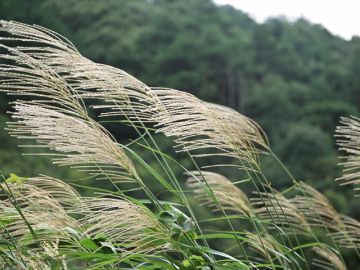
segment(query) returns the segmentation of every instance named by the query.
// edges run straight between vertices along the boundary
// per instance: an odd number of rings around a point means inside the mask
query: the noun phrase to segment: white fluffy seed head
[[[339,225],[334,232],[331,232],[329,236],[341,247],[343,248],[354,249],[359,249],[360,247],[360,223],[359,221],[355,219],[345,215],[341,215],[341,221]]]
[[[153,90],[159,101],[153,111],[152,121],[156,123],[157,132],[161,132],[170,137],[173,137],[180,151],[192,153],[195,157],[215,156],[219,156],[235,158],[239,161],[239,167],[250,169],[257,167],[257,150],[255,145],[259,145],[266,146],[262,133],[254,123],[248,118],[231,109],[221,106],[201,101],[191,94],[171,89],[166,89],[158,88]]]
[[[307,184],[303,182],[299,182],[297,189],[300,191],[300,195],[296,195],[294,198],[290,199],[291,203],[297,207],[297,208],[302,214],[310,225],[316,227],[324,227],[337,230],[341,222],[341,218],[339,214],[335,209],[330,202],[325,196],[315,189]]]
[[[9,124],[8,129],[11,135],[21,139],[33,139],[40,145],[58,153],[53,159],[53,162],[59,165],[68,165],[98,175],[104,175],[118,181],[124,180],[128,181],[137,174],[131,161],[120,147],[103,128],[93,121],[86,121],[52,110],[38,106],[21,103],[17,102],[15,106],[15,111],[12,117],[17,121]]]
[[[328,247],[324,247],[320,246],[318,247],[314,247],[313,250],[318,256],[320,258],[314,258],[313,261],[313,265],[322,269],[329,269],[330,266],[333,269],[334,266],[337,270],[346,270],[347,268],[343,261],[341,260],[339,256],[335,251]]]
[[[186,184],[196,195],[196,197],[202,204],[212,208],[216,211],[220,211],[220,206],[225,210],[236,212],[249,217],[253,215],[253,210],[249,201],[246,195],[242,190],[232,183],[229,179],[222,175],[217,173],[206,171],[191,171],[187,180]],[[210,190],[207,190],[210,188],[217,201],[214,201],[212,197],[209,194]]]
[[[275,238],[268,234],[262,235],[257,234],[250,232],[246,231],[248,232],[245,232],[245,243],[247,243],[251,249],[268,261],[272,261],[275,257],[281,260],[283,264],[286,264],[282,257],[286,257],[282,254],[282,251],[280,247],[280,245]]]
[[[24,184],[1,184],[1,188],[10,195],[3,202],[0,208],[0,216],[7,220],[12,221],[6,224],[6,229],[9,235],[20,242],[24,246],[38,243],[61,240],[69,243],[73,243],[71,236],[66,232],[66,228],[70,228],[74,230],[79,230],[79,224],[74,218],[69,215],[62,203],[62,196],[58,196],[52,191],[48,191],[33,184],[30,177]],[[33,232],[35,232],[36,237],[32,236]],[[41,246],[37,246],[36,249],[41,249]],[[21,215],[17,208],[21,209]]]
[[[339,125],[336,130],[337,145],[339,146],[339,150],[345,152],[347,156],[339,157],[345,160],[345,161],[339,164],[344,167],[343,168],[344,175],[337,179],[342,185],[349,184],[354,186],[354,190],[358,191],[360,182],[360,119],[356,117],[346,118],[348,117],[342,117]]]
[[[67,109],[73,105],[74,101],[65,100],[71,97],[75,99],[103,99],[105,103],[94,107],[105,110],[101,116],[127,116],[132,122],[148,121],[150,117],[150,108],[154,102],[154,97],[149,87],[124,71],[110,66],[96,63],[81,55],[70,41],[56,33],[41,27],[12,22],[0,21],[0,32],[6,32],[4,36],[0,38],[4,43],[15,40],[21,45],[12,48],[2,45],[9,52],[0,57],[12,61],[11,64],[0,66],[1,76],[8,79],[0,87],[4,91],[17,95],[32,95],[37,94],[40,101],[49,100],[59,107],[63,106]],[[19,86],[18,81],[22,81],[22,87]],[[74,108],[79,111],[83,108]]]
[[[295,233],[308,234],[311,230],[311,229],[304,216],[301,212],[291,201],[292,200],[287,198],[282,194],[271,188],[271,192],[260,192],[256,193],[257,196],[251,199],[253,207],[256,207],[255,212],[258,217],[270,225],[269,227],[270,229],[281,228],[282,231],[289,233]]]
[[[166,229],[158,220],[151,211],[144,207],[141,207],[129,201],[123,199],[105,198],[82,198],[81,203],[74,209],[74,213],[80,214],[82,217],[79,221],[81,225],[86,230],[82,233],[91,237],[103,237],[108,241],[119,247],[124,254],[138,253],[152,253],[167,250],[170,237]]]

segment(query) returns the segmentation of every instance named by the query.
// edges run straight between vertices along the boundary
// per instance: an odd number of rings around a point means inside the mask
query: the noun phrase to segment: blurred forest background
[[[359,218],[360,210],[352,196],[351,188],[341,187],[334,180],[341,172],[333,135],[340,116],[359,115],[360,95],[360,37],[355,37],[349,41],[333,35],[320,25],[315,25],[304,19],[290,22],[283,18],[270,19],[262,24],[258,24],[246,14],[229,6],[218,6],[209,0],[190,0],[182,1],[160,0],[140,0],[132,1],[110,0],[102,1],[90,0],[0,0],[0,19],[11,20],[44,26],[60,33],[72,41],[82,54],[94,61],[111,65],[122,69],[135,76],[150,86],[164,86],[190,92],[205,100],[229,106],[254,119],[263,127],[269,137],[272,147],[296,177],[313,185],[330,198],[338,210]],[[78,173],[52,166],[46,157],[33,158],[21,155],[22,149],[17,147],[18,142],[10,137],[4,129],[7,118],[5,112],[10,108],[7,103],[11,98],[1,93],[0,106],[1,110],[0,119],[0,169],[6,174],[13,172],[23,176],[32,176],[43,173],[64,179],[78,178]],[[263,157],[262,163],[266,174],[277,188],[287,187],[290,181],[276,163]],[[135,137],[120,125],[113,124],[108,126],[120,141]]]

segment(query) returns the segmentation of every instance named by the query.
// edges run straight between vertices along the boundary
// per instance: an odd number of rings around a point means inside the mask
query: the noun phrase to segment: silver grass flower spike
[[[235,125],[242,123],[244,120],[247,124],[242,127],[246,134],[254,144],[256,146],[260,146],[265,147],[264,151],[268,147],[269,143],[268,139],[265,133],[261,127],[257,123],[251,119],[241,114],[237,111],[229,107],[213,103],[206,102],[207,105],[223,117],[227,121],[232,122],[234,127]],[[261,151],[258,147],[256,151]]]
[[[358,187],[360,183],[360,119],[356,117],[347,118],[342,116],[340,123],[341,125],[337,127],[336,131],[337,143],[339,150],[344,152],[348,155],[342,158],[346,160],[340,164],[345,168],[343,169],[344,175],[337,179],[343,185],[350,184],[354,186],[354,190],[358,191],[360,188]]]
[[[77,83],[72,85],[81,93],[81,98],[92,99],[100,99],[106,102],[101,105],[94,105],[93,107],[102,111],[100,117],[125,117],[132,123],[145,123],[150,121],[152,116],[152,108],[156,105],[157,98],[148,86],[125,72],[119,69],[109,66],[92,63],[87,63],[80,69],[77,65],[78,70],[72,70],[72,76],[71,80],[74,81],[78,78],[80,78]],[[92,91],[95,87],[97,91]]]
[[[106,105],[98,105],[97,108],[107,109],[103,116],[127,116],[133,121],[146,121],[150,118],[149,109],[154,102],[154,98],[149,87],[132,76],[121,70],[110,66],[95,63],[81,55],[70,41],[60,35],[42,27],[23,24],[15,22],[0,21],[0,33],[5,32],[8,36],[0,37],[0,41],[7,42],[16,40],[22,44],[11,51],[17,56],[11,56],[7,54],[1,56],[5,59],[11,57],[14,61],[18,59],[20,55],[25,56],[42,65],[45,66],[58,76],[65,81],[68,87],[77,98],[91,98],[102,99],[106,101]],[[18,67],[19,61],[12,65],[13,70],[20,72]],[[4,68],[5,75],[10,72]],[[8,74],[11,78],[14,74]],[[13,94],[21,94],[18,91]],[[35,88],[31,90],[37,92]]]
[[[248,217],[253,216],[253,210],[249,201],[245,193],[224,176],[220,174],[212,172],[206,171],[192,171],[188,173],[190,176],[187,180],[186,185],[195,193],[197,198],[202,204],[212,208],[216,211],[220,211],[219,206],[211,197],[208,193],[208,189],[211,189],[216,199],[223,209],[239,213]]]
[[[339,246],[343,248],[356,249],[360,249],[360,222],[357,220],[348,216],[342,215],[341,216],[341,226],[339,226],[338,230],[335,232],[330,233],[330,236],[337,242]]]
[[[72,44],[64,38],[53,32],[37,26],[30,26],[20,23],[0,21],[0,31],[10,34],[0,39],[5,42],[15,40],[27,46],[19,46],[14,49],[3,46],[10,53],[0,55],[0,57],[12,63],[0,66],[0,75],[5,78],[1,85],[0,89],[14,95],[29,95],[33,99],[29,101],[23,101],[15,106],[14,118],[24,120],[17,123],[10,124],[9,130],[17,137],[39,139],[38,142],[48,146],[52,150],[61,152],[64,156],[54,158],[54,162],[61,165],[71,165],[94,174],[99,174],[105,178],[126,181],[136,174],[134,167],[123,151],[119,147],[109,133],[89,117],[79,95],[77,84],[86,78],[79,75],[77,81],[72,76],[74,69],[84,68],[86,63],[92,68],[95,64],[80,55]],[[26,114],[31,112],[36,112],[30,116],[35,118],[31,120]],[[35,120],[37,109],[39,119]],[[41,130],[42,125],[49,129]],[[22,124],[24,129],[20,131]],[[72,143],[74,148],[70,149]],[[59,124],[64,124],[63,128]]]
[[[154,110],[154,114],[152,120],[156,123],[157,131],[165,134],[166,136],[173,137],[180,151],[192,153],[195,157],[218,156],[229,157],[238,159],[240,168],[253,169],[257,166],[257,151],[255,145],[267,145],[257,126],[248,118],[231,109],[205,102],[188,93],[171,89],[155,88],[153,90],[159,100]]]
[[[97,107],[109,110],[101,115],[106,116],[125,115],[132,121],[152,121],[158,124],[166,135],[179,137],[178,144],[183,147],[184,151],[196,152],[204,149],[213,150],[213,153],[197,153],[196,156],[217,155],[229,156],[240,159],[240,167],[251,169],[256,162],[256,153],[254,145],[266,145],[263,135],[257,125],[247,118],[228,108],[202,102],[194,97],[188,99],[189,95],[176,91],[164,96],[166,90],[158,91],[153,90],[131,76],[120,70],[107,66],[96,64],[81,56],[70,42],[61,36],[41,27],[12,22],[1,21],[0,31],[8,34],[1,38],[5,42],[16,40],[23,44],[13,49],[13,55],[6,54],[1,57],[6,58],[12,57],[15,63],[11,67],[11,72],[6,66],[2,70],[5,77],[9,79],[8,85],[4,90],[18,95],[25,91],[29,94],[39,94],[41,98],[61,100],[53,95],[49,95],[44,91],[32,87],[37,78],[31,78],[25,89],[14,89],[23,74],[19,69],[17,59],[23,60],[25,58],[34,65],[47,67],[46,73],[55,73],[46,77],[55,77],[61,81],[54,84],[65,85],[72,98],[102,98],[108,103]],[[174,117],[188,105],[193,106],[193,110],[185,110],[180,121]],[[190,134],[185,126],[195,125]],[[13,75],[18,72],[17,80],[13,81]],[[173,103],[178,106],[172,109],[169,103]],[[65,111],[69,111],[70,105],[66,105]],[[77,114],[82,115],[87,113],[82,113],[80,108]],[[185,102],[183,107],[181,104],[183,97]],[[44,89],[50,84],[46,81]],[[172,95],[174,100],[167,101]]]
[[[256,215],[262,220],[268,224],[270,229],[280,228],[285,232],[308,234],[311,229],[304,216],[296,206],[290,200],[280,193],[273,189],[271,189],[271,192],[264,192],[256,193],[258,196],[250,199],[255,210]]]
[[[298,182],[298,189],[301,191],[302,195],[297,195],[290,200],[292,204],[296,205],[297,209],[301,212],[310,226],[317,227],[321,227],[325,228],[332,240],[338,243],[339,246],[349,248],[360,248],[360,223],[355,219],[339,214],[327,198],[317,190],[303,182]]]
[[[158,220],[151,211],[144,207],[141,207],[131,202],[124,199],[104,198],[83,198],[81,202],[73,212],[83,216],[79,221],[84,230],[84,234],[93,237],[98,237],[103,238],[117,248],[116,252],[120,253],[124,255],[138,253],[154,253],[169,250],[170,237],[166,228]]]
[[[296,195],[294,198],[290,199],[291,203],[297,207],[297,208],[302,214],[310,225],[316,227],[326,227],[330,229],[337,230],[341,227],[341,218],[339,214],[332,205],[330,201],[322,194],[314,188],[303,182],[299,182],[297,187],[301,194],[302,195]]]
[[[11,192],[11,196],[3,201],[0,208],[1,216],[5,221],[5,226],[7,231],[13,238],[18,240],[22,246],[30,245],[39,242],[48,242],[61,240],[69,243],[73,243],[71,235],[67,233],[67,228],[74,230],[81,230],[76,220],[72,218],[57,200],[48,192],[29,183],[25,183],[20,186],[17,184],[1,184],[2,190],[6,191]],[[21,210],[22,216],[14,205],[15,203]],[[33,236],[29,225],[35,233],[36,237]],[[41,245],[36,248],[41,250]]]
[[[68,85],[66,81],[47,65],[20,51],[0,44],[0,48],[6,48],[6,54],[0,54],[0,59],[6,60],[6,63],[0,65],[0,75],[2,78],[0,86],[0,91],[6,92],[11,95],[26,97],[31,97],[31,100],[23,101],[27,103],[36,105],[85,119],[88,118],[86,110],[81,101],[76,98],[76,92]]]
[[[315,266],[325,270],[333,269],[340,270],[346,270],[347,268],[345,264],[344,263],[334,251],[328,247],[322,247],[318,246],[320,247],[314,247],[313,250],[320,258],[314,258],[312,264]]]
[[[68,165],[87,172],[94,175],[112,179],[115,181],[134,181],[134,177],[137,175],[134,167],[131,161],[126,155],[119,145],[95,122],[90,122],[77,118],[49,109],[17,102],[15,106],[15,111],[12,117],[18,121],[9,123],[8,128],[11,135],[21,139],[33,139],[41,146],[56,152],[52,159],[55,164],[62,165]]]
[[[79,202],[80,198],[80,194],[73,188],[68,184],[58,179],[43,175],[39,175],[41,176],[28,178],[25,183],[38,188],[45,191],[53,198],[59,203],[66,209],[70,209]]]
[[[278,247],[280,247],[280,243],[276,242],[278,241],[270,235],[268,234],[264,235],[260,235],[250,232],[246,232],[245,235],[245,242],[249,245],[251,249],[268,261],[272,261],[277,258],[281,261],[283,265],[286,265],[288,259],[283,255],[283,251]]]

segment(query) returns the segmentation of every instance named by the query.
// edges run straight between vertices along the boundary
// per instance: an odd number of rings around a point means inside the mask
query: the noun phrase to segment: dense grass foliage
[[[273,151],[266,134],[256,122],[232,108],[203,101],[194,95],[169,88],[151,87],[120,69],[94,62],[83,56],[69,40],[46,28],[14,22],[0,21],[0,91],[16,97],[16,101],[11,103],[11,120],[6,127],[8,134],[22,141],[22,145],[33,158],[48,156],[54,166],[64,167],[79,172],[73,174],[73,182],[44,175],[25,177],[12,174],[8,177],[2,174],[0,217],[0,265],[2,269],[201,269],[346,269],[359,264],[360,222],[348,215],[340,214],[326,196],[309,185],[296,179]],[[345,173],[339,180],[357,188],[360,153],[359,118],[344,118],[337,130],[339,145],[348,155],[344,163]],[[287,178],[281,190],[264,173],[262,157],[270,158]],[[121,142],[103,125],[109,122],[120,129],[130,130],[137,138]],[[166,151],[168,144],[176,151]]]

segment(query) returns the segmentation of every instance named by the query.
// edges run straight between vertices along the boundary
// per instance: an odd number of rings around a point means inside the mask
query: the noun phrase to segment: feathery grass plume
[[[258,196],[250,199],[254,208],[255,208],[255,213],[260,219],[269,224],[269,228],[272,229],[281,228],[281,231],[295,233],[308,234],[311,229],[304,216],[296,206],[297,205],[292,204],[291,200],[286,198],[285,196],[275,190],[271,188],[271,192],[260,192],[256,193]]]
[[[255,121],[241,114],[237,111],[229,107],[221,105],[214,103],[206,102],[207,106],[208,106],[218,113],[230,123],[234,126],[245,121],[247,124],[242,127],[246,134],[254,144],[256,146],[261,146],[265,148],[265,149],[261,149],[257,148],[258,151],[265,150],[269,145],[269,142],[265,132]]]
[[[24,102],[37,105],[81,118],[88,118],[85,107],[82,104],[80,100],[75,97],[75,93],[63,78],[62,78],[48,66],[26,54],[16,49],[5,46],[0,44],[0,49],[5,49],[6,53],[0,54],[0,59],[7,61],[0,65],[0,75],[2,78],[0,87],[0,91],[6,92],[11,95],[27,97],[31,97],[31,100],[23,101]]]
[[[358,186],[360,183],[360,119],[356,117],[352,116],[351,118],[342,117],[340,123],[341,125],[336,128],[337,145],[339,146],[339,150],[344,151],[348,156],[343,158],[347,161],[340,163],[344,168],[344,175],[336,180],[342,181],[341,185],[350,184],[356,187],[353,189],[357,191],[360,189]]]
[[[13,122],[9,124],[8,129],[11,135],[21,139],[31,139],[36,140],[40,147],[48,148],[49,150],[58,152],[53,159],[54,163],[60,165],[68,165],[76,167],[77,169],[89,172],[90,174],[99,175],[118,181],[134,181],[132,177],[137,175],[134,167],[131,161],[117,143],[95,122],[90,122],[77,118],[52,110],[34,105],[30,105],[19,102],[15,104],[15,111],[12,116],[18,122]]]
[[[212,208],[216,211],[220,211],[219,206],[209,195],[207,189],[208,189],[207,184],[212,191],[217,200],[223,208],[225,210],[233,211],[244,215],[249,217],[253,215],[253,210],[249,201],[245,193],[241,190],[228,179],[224,176],[220,174],[212,172],[206,171],[191,171],[188,173],[190,176],[187,180],[186,185],[196,194],[196,198],[204,205]]]
[[[67,233],[67,228],[71,230],[81,230],[76,220],[72,218],[57,200],[50,193],[45,190],[25,182],[21,185],[17,184],[0,184],[6,198],[1,205],[1,218],[6,229],[12,238],[17,240],[21,246],[25,246],[37,244],[44,242],[49,242],[61,240],[71,244],[73,243],[72,236]],[[32,246],[32,249],[37,250],[43,248],[39,246],[36,247]]]
[[[182,148],[178,151],[184,151],[192,153],[194,157],[217,156],[231,157],[240,160],[239,166],[248,169],[254,169],[253,166],[257,166],[257,151],[254,144],[264,145],[266,144],[257,126],[248,118],[231,109],[216,105],[204,102],[192,95],[184,92],[171,89],[157,88],[152,89],[160,101],[154,109],[154,114],[152,119],[156,124],[157,132],[161,132],[170,137],[174,137],[178,148]],[[207,153],[203,151],[207,149]]]
[[[309,224],[314,227],[325,227],[328,231],[329,235],[340,247],[355,248],[355,249],[360,248],[360,223],[356,220],[352,218],[339,214],[327,198],[317,190],[303,182],[299,182],[297,188],[305,195],[297,195],[290,200],[304,216]]]
[[[297,189],[301,191],[303,195],[297,195],[290,200],[293,205],[299,210],[306,219],[308,223],[312,226],[319,227],[326,227],[334,230],[338,230],[341,223],[341,217],[332,205],[330,201],[322,194],[314,188],[303,182],[299,182],[297,188]]]
[[[275,238],[268,234],[264,235],[260,235],[250,232],[246,231],[248,232],[245,232],[245,241],[249,246],[250,248],[261,256],[265,259],[270,261],[273,262],[276,258],[279,259],[284,265],[288,264],[285,261],[287,260],[280,247],[280,245]]]
[[[328,247],[322,247],[318,246],[320,247],[314,247],[313,250],[321,259],[319,258],[314,258],[313,261],[313,265],[322,269],[328,270],[332,269],[341,270],[346,270],[347,268],[345,264],[344,263],[334,251]]]
[[[157,98],[149,87],[140,81],[123,71],[119,69],[109,66],[93,63],[85,64],[81,69],[76,65],[79,70],[72,70],[72,81],[76,81],[76,78],[81,78],[74,86],[79,92],[83,98],[92,98],[104,100],[105,104],[92,106],[95,108],[105,110],[99,115],[102,117],[125,117],[133,123],[139,122],[144,123],[149,122],[152,116],[152,108],[156,105]],[[95,87],[96,91],[92,91]]]
[[[145,254],[151,254],[163,251],[169,250],[170,237],[167,230],[164,225],[160,223],[156,216],[149,210],[124,199],[106,198],[83,198],[81,202],[73,212],[83,215],[79,221],[84,230],[84,234],[91,237],[104,239],[104,241],[110,242],[116,249],[117,253],[124,255],[129,255],[138,253]]]
[[[68,184],[58,179],[43,175],[39,175],[41,176],[29,178],[26,183],[38,188],[44,190],[52,197],[58,201],[65,209],[72,208],[75,204],[79,202],[80,198],[80,194],[73,188]]]
[[[55,32],[40,26],[34,25],[30,25],[13,21],[0,20],[0,32],[6,33],[9,35],[1,36],[0,40],[5,41],[11,41],[22,42],[33,43],[33,50],[41,52],[43,48],[40,46],[34,46],[37,45],[44,44],[52,48],[56,48],[64,50],[76,51],[75,47],[69,40]],[[26,47],[21,49],[26,50]]]
[[[343,248],[360,249],[360,223],[359,221],[355,219],[345,215],[341,215],[341,226],[339,226],[337,231],[336,232],[330,233],[330,236],[337,242],[339,246]]]
[[[15,22],[0,21],[0,33],[3,32],[8,35],[0,38],[1,41],[8,42],[14,40],[21,43],[21,46],[14,47],[17,54],[26,56],[39,64],[46,66],[53,72],[63,79],[76,97],[89,98],[96,98],[105,100],[109,104],[95,106],[99,108],[104,108],[110,111],[102,113],[104,116],[125,115],[135,121],[146,121],[150,118],[149,109],[155,100],[149,87],[132,76],[121,70],[110,66],[95,63],[81,55],[76,49],[72,43],[62,36],[52,31],[42,27],[33,25],[33,26]],[[14,74],[9,72],[10,78],[13,83],[12,87],[19,88],[13,78]],[[40,89],[31,89],[37,93],[44,94]],[[4,59],[10,58],[10,55],[3,55]],[[17,69],[13,70],[22,71]]]
[[[112,84],[107,86],[114,90],[116,84],[118,95],[127,99],[136,87],[142,90],[145,86],[129,75],[124,72],[111,67],[96,64],[82,56],[68,40],[60,35],[42,27],[12,22],[0,21],[0,32],[6,33],[0,40],[4,42],[10,42],[15,40],[22,45],[12,48],[2,45],[8,52],[0,55],[0,58],[11,62],[0,66],[0,74],[3,78],[0,89],[14,95],[20,95],[31,96],[32,100],[28,101],[22,101],[23,104],[35,105],[84,120],[84,125],[89,132],[89,127],[94,127],[96,134],[104,133],[104,139],[98,142],[109,141],[107,137],[115,141],[109,133],[89,117],[81,97],[85,95],[86,91],[91,89],[105,87],[108,80]],[[95,174],[106,171],[106,178],[110,176],[115,181],[119,179],[118,164],[114,166],[110,162],[109,167],[100,169],[92,167],[85,169]],[[124,160],[124,169],[135,176],[135,170],[125,153],[121,153],[120,163]],[[109,152],[110,156],[115,152],[119,153],[123,151],[119,149]],[[88,161],[88,163],[98,162],[97,158]],[[104,151],[101,158],[107,158]],[[112,148],[117,148],[114,141]],[[127,177],[121,176],[122,181]],[[104,165],[102,159],[99,164]],[[85,163],[85,159],[79,161]],[[104,145],[109,146],[111,142]],[[98,146],[96,150],[101,150]],[[83,154],[81,158],[86,158]]]

